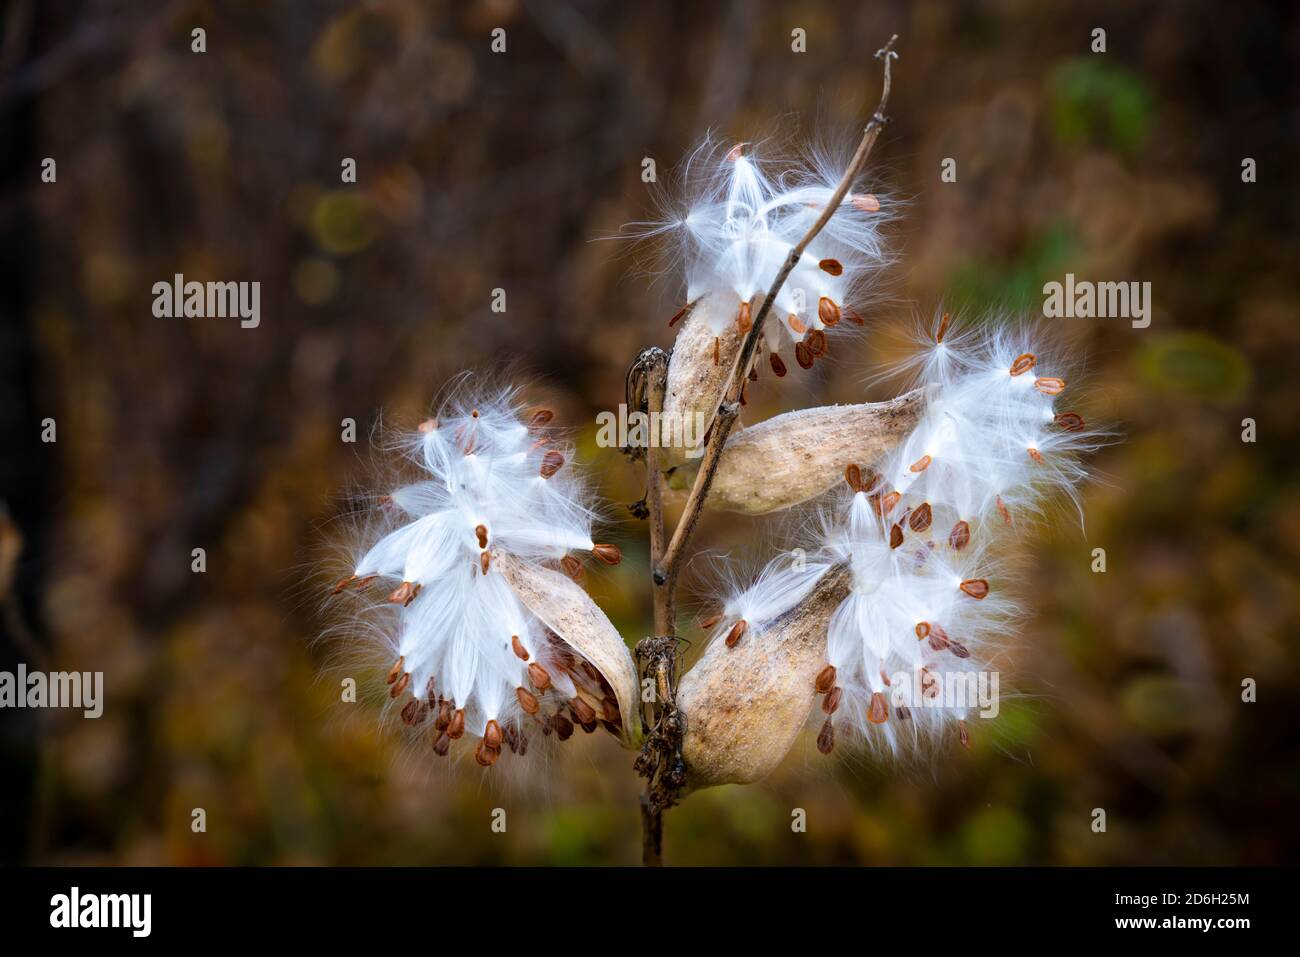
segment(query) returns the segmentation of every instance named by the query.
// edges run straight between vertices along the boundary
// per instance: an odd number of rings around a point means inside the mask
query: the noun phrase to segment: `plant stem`
[[[885,114],[891,89],[891,61],[898,56],[893,50],[896,34],[874,55],[884,63],[881,99],[844,174],[818,219],[793,248],[773,281],[742,344],[741,350],[722,398],[697,475],[671,539],[666,546],[658,447],[653,436],[646,453],[647,496],[654,608],[655,637],[638,643],[637,660],[646,662],[641,674],[656,681],[656,699],[652,707],[653,721],[645,720],[646,740],[635,767],[648,780],[641,801],[643,863],[648,866],[662,866],[663,811],[672,806],[686,778],[681,746],[687,717],[676,708],[675,693],[679,661],[675,633],[675,593],[685,551],[699,521],[730,432],[740,411],[739,397],[774,301],[804,252],[836,212],[864,166],[883,126],[889,121]],[[647,350],[633,369],[645,376],[644,389],[652,423],[657,422],[656,412],[662,412],[666,385],[667,363]]]

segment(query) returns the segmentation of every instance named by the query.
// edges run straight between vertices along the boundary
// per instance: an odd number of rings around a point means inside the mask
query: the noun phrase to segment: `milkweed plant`
[[[693,443],[647,443],[624,451],[646,466],[647,496],[632,511],[649,524],[655,635],[629,646],[582,586],[587,566],[620,562],[619,547],[595,540],[597,501],[548,409],[528,408],[516,386],[484,387],[466,376],[400,449],[419,478],[380,497],[354,565],[333,591],[360,603],[352,612],[388,659],[387,688],[402,721],[437,757],[469,756],[484,769],[601,728],[637,754],[632,766],[647,779],[642,808],[644,859],[659,863],[663,812],[693,789],[759,780],[775,768],[807,727],[818,752],[908,753],[945,739],[969,746],[972,700],[945,692],[988,670],[1022,615],[1003,576],[1013,534],[1048,515],[1052,500],[1076,499],[1085,456],[1105,438],[1066,402],[1072,375],[1026,325],[998,319],[965,323],[942,312],[925,327],[906,366],[907,388],[892,401],[796,410],[741,429],[737,421],[753,382],[812,368],[835,343],[868,326],[863,313],[873,279],[889,262],[880,231],[888,210],[861,186],[866,160],[886,121],[893,41],[878,53],[885,76],[880,103],[847,163],[762,157],[747,144],[702,147],[689,159],[682,205],[639,231],[670,244],[682,270],[685,304],[671,320],[673,348],[643,350],[628,374],[628,401],[654,421],[703,423]],[[806,509],[797,537],[742,587],[716,597],[702,624],[709,637],[693,668],[681,672],[674,599],[680,570],[701,512],[705,507],[755,515]],[[669,495],[686,497],[675,529],[665,529],[664,502]]]

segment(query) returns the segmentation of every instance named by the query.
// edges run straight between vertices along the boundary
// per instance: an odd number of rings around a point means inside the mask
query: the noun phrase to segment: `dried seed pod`
[[[771,621],[755,627],[755,638],[729,650],[723,641],[712,642],[681,681],[676,700],[688,718],[683,750],[689,787],[697,788],[726,783],[747,783],[765,776],[779,763],[794,742],[813,705],[818,676],[825,671],[827,654],[827,629],[831,614],[849,592],[851,575],[846,564],[831,569],[799,604]]]
[[[582,588],[558,572],[521,561],[510,555],[499,555],[495,565],[525,607],[559,638],[574,656],[590,665],[603,683],[612,691],[619,707],[620,741],[629,747],[637,746],[641,723],[636,718],[639,701],[637,674],[627,647],[618,631]]]
[[[735,299],[725,304],[724,297],[711,295],[696,301],[681,324],[674,344],[667,374],[662,421],[690,425],[695,443],[701,443],[705,432],[712,426],[739,355],[743,336],[737,323],[728,321],[734,315]],[[682,442],[664,444],[660,454],[668,466],[686,461],[698,451],[698,445],[685,448]],[[725,310],[729,313],[727,320],[717,314]],[[702,425],[699,432],[694,431],[697,421]]]
[[[846,476],[847,466],[878,458],[903,440],[919,420],[924,408],[924,394],[919,390],[885,403],[823,407],[786,413],[729,435],[706,504],[716,509],[759,514],[791,507],[822,494]],[[683,466],[670,475],[670,488],[689,488],[695,472]],[[874,484],[863,479],[864,489]]]

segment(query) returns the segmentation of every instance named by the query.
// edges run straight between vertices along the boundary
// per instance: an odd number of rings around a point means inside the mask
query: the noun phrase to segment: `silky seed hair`
[[[713,630],[714,641],[742,617],[747,619],[746,640],[761,643],[764,626],[805,597],[823,571],[845,562],[852,572],[850,593],[832,615],[827,634],[828,660],[814,688],[820,706],[813,708],[820,750],[828,754],[847,737],[896,754],[943,733],[968,747],[975,702],[948,701],[947,692],[997,667],[1003,649],[1024,615],[1014,599],[1009,569],[1019,537],[1012,533],[1038,523],[1049,500],[1065,498],[1078,505],[1077,488],[1088,475],[1081,458],[1105,443],[1107,435],[1069,405],[1074,371],[1063,369],[1033,330],[1023,326],[966,327],[941,312],[922,345],[923,356],[904,361],[914,382],[928,390],[926,412],[906,439],[880,461],[849,464],[840,489],[818,506],[819,537],[805,562],[774,559],[747,589],[731,593]]]
[[[769,287],[793,248],[820,215],[837,186],[851,153],[822,148],[802,157],[784,156],[771,142],[724,142],[709,136],[685,162],[677,198],[664,203],[664,218],[658,222],[630,224],[624,231],[640,237],[664,237],[668,260],[685,280],[684,303],[668,323],[674,326],[687,315],[701,315],[717,336],[734,326],[742,333],[750,329]],[[861,327],[872,290],[888,258],[881,228],[890,216],[882,200],[859,183],[842,200],[840,209],[807,248],[773,303],[760,343],[777,378],[786,375],[792,357],[800,368],[808,368],[827,351],[827,336]]]
[[[592,541],[592,528],[598,517],[586,480],[572,465],[572,451],[555,427],[551,410],[526,406],[514,387],[489,388],[465,376],[449,393],[435,414],[392,444],[419,477],[378,497],[349,574],[334,586],[334,594],[353,601],[354,634],[386,654],[388,696],[401,721],[438,756],[447,756],[462,738],[471,742],[465,749],[481,767],[492,767],[505,751],[521,756],[545,738],[568,739],[570,716],[614,695],[607,681],[592,665],[526,608],[493,561],[504,555],[528,565],[581,570],[587,558],[614,565],[621,557],[615,545]],[[606,721],[619,722],[616,704]]]

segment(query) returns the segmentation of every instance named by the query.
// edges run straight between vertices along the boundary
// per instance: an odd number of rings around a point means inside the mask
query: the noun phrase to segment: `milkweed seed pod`
[[[929,401],[911,432],[881,460],[847,466],[839,495],[823,512],[822,531],[804,568],[776,561],[750,587],[728,601],[717,629],[725,636],[728,617],[749,608],[802,633],[806,619],[818,623],[826,657],[815,666],[799,661],[800,679],[812,676],[805,690],[821,701],[812,709],[818,750],[828,754],[845,738],[895,752],[920,743],[924,736],[950,732],[968,746],[970,713],[996,714],[997,674],[991,665],[1020,615],[1004,579],[1001,552],[1015,543],[1007,528],[1040,516],[1044,502],[1059,488],[1072,496],[1086,473],[1079,456],[1098,447],[1103,437],[1077,414],[1056,409],[1066,379],[1043,371],[1026,337],[1003,331],[969,333],[950,339],[946,316],[920,366]],[[687,722],[712,727],[716,710],[736,725],[765,726],[769,688],[788,695],[784,680],[754,681],[746,701],[695,693]],[[701,663],[709,662],[706,674],[720,670],[713,658],[734,656],[733,672],[767,673],[756,665],[785,640],[783,631],[751,625],[739,643],[712,642]],[[834,608],[810,610],[806,589],[808,576],[828,567],[847,569],[847,587],[834,593]],[[700,737],[692,753],[709,768],[725,762]],[[688,671],[682,687],[700,685]]]
[[[796,572],[765,572],[768,582],[728,603],[702,656],[683,677],[676,700],[688,718],[683,747],[689,789],[731,783],[751,783],[769,774],[787,753],[801,729],[813,704],[816,674],[826,663],[828,621],[849,590],[848,567],[812,564]]]
[[[616,630],[573,579],[581,574],[583,554],[612,565],[620,559],[617,547],[592,541],[593,512],[584,483],[569,464],[572,455],[549,426],[553,416],[548,410],[524,412],[509,391],[488,395],[462,394],[447,403],[406,445],[410,456],[427,476],[384,497],[381,513],[386,532],[365,553],[335,592],[377,591],[388,599],[372,603],[362,613],[380,617],[376,633],[395,660],[387,676],[391,698],[402,703],[401,719],[427,737],[435,754],[446,755],[463,735],[479,738],[474,757],[483,767],[495,763],[505,746],[520,754],[538,737],[568,738],[575,723],[590,731],[600,725],[630,746],[636,682],[632,660]]]
[[[756,322],[770,283],[834,194],[842,173],[826,155],[815,155],[806,163],[755,159],[746,143],[723,149],[706,142],[688,162],[689,201],[670,220],[653,228],[650,233],[672,233],[682,242],[687,304],[669,323],[680,327],[670,363],[664,413],[668,422],[704,422],[696,443],[701,446],[739,355],[741,341]],[[784,377],[791,368],[809,369],[828,352],[828,335],[864,324],[852,303],[861,304],[874,274],[886,261],[879,229],[884,219],[878,198],[867,193],[850,192],[825,228],[804,251],[768,312],[750,373]],[[694,449],[679,446],[669,461],[690,456]]]
[[[835,487],[850,464],[877,461],[908,437],[925,413],[925,389],[917,389],[887,402],[823,407],[789,412],[732,433],[727,439],[706,504],[716,509],[758,514],[789,508],[817,497]],[[696,469],[686,464],[674,471],[669,484],[674,488],[688,488]]]

